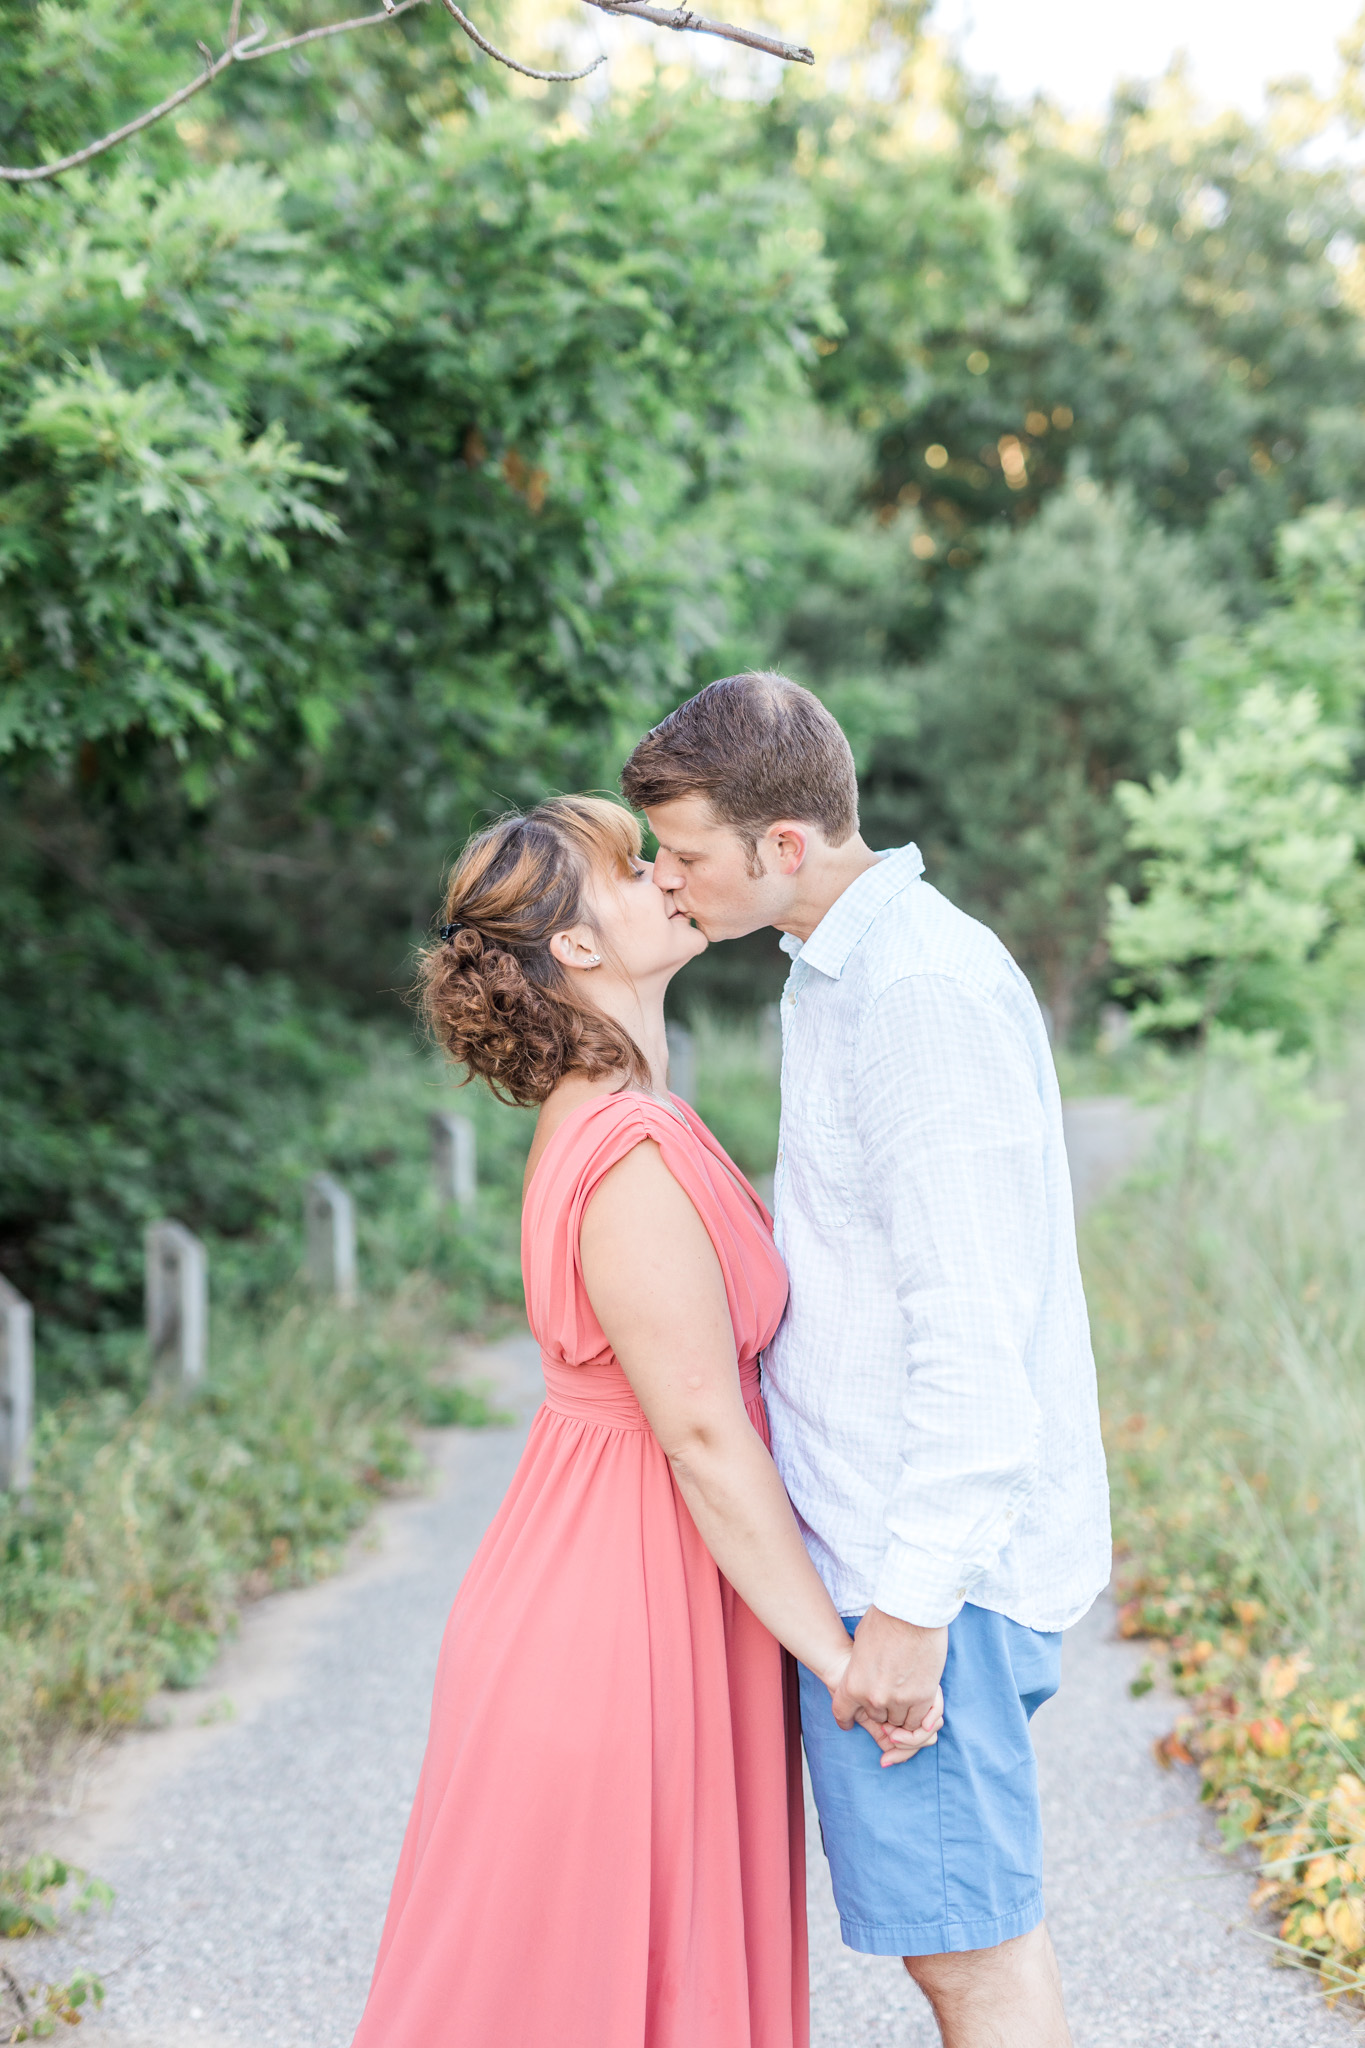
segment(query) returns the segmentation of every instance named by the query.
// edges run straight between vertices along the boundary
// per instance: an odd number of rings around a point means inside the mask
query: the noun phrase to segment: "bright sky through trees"
[[[1252,116],[1261,110],[1266,82],[1288,76],[1307,76],[1320,93],[1328,89],[1337,73],[1336,43],[1353,25],[1360,10],[1356,0],[1297,0],[1294,6],[1246,5],[1244,0],[1146,0],[1142,7],[1096,5],[1094,0],[1033,0],[1024,8],[1015,0],[938,0],[930,25],[958,48],[970,72],[995,80],[1008,99],[1023,100],[1040,91],[1076,114],[1102,113],[1116,81],[1159,77],[1177,53],[1185,51],[1196,92],[1213,107],[1235,106]]]

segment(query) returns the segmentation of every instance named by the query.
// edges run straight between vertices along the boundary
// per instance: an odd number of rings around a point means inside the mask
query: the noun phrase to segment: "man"
[[[777,674],[746,674],[713,683],[644,737],[625,766],[623,788],[659,840],[654,879],[714,942],[773,924],[793,962],[783,999],[783,1105],[775,1200],[778,1240],[792,1278],[789,1312],[763,1363],[775,1455],[817,1566],[855,1637],[851,1669],[833,1704],[812,1674],[801,1672],[803,1734],[846,1945],[899,1956],[932,2005],[946,2048],[1067,2048],[1070,2039],[1041,1897],[1041,1826],[1028,1718],[1058,1687],[1061,1631],[1086,1611],[1110,1575],[1107,1488],[1055,1073],[1041,1013],[1027,981],[998,940],[928,885],[914,845],[878,857],[859,836],[853,757],[839,726],[814,696]],[[892,1772],[855,1716],[918,1726],[942,1680],[947,1718],[937,1744]]]

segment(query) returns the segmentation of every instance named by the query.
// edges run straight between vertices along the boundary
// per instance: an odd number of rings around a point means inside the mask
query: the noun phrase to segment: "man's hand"
[[[888,1615],[871,1606],[857,1626],[850,1662],[832,1696],[833,1713],[841,1728],[850,1729],[857,1722],[918,1729],[934,1710],[947,1653],[948,1627],[923,1628]]]

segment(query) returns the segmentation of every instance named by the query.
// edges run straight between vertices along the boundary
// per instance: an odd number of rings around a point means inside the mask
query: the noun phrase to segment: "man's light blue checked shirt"
[[[870,1606],[926,1627],[948,1623],[967,1599],[1037,1630],[1058,1630],[1079,1619],[1108,1581],[1111,1559],[1107,1485],[1057,1083],[1043,1018],[1028,982],[999,941],[922,879],[923,863],[913,844],[885,856],[844,891],[806,942],[782,940],[794,961],[783,998],[783,1108],[775,1200],[777,1241],[791,1275],[790,1306],[763,1363],[774,1452],[816,1566],[843,1615]]]

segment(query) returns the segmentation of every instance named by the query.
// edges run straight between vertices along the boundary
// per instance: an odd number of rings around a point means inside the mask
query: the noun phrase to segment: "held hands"
[[[941,1688],[936,1688],[934,1701],[922,1722],[915,1726],[899,1726],[886,1722],[877,1722],[862,1709],[856,1716],[857,1721],[867,1729],[882,1750],[881,1767],[886,1768],[907,1760],[921,1749],[936,1744],[944,1719],[944,1704]]]
[[[848,1730],[856,1722],[868,1729],[883,1751],[883,1766],[902,1761],[936,1741],[944,1710],[940,1681],[946,1659],[948,1628],[923,1628],[888,1615],[873,1607],[864,1616],[854,1636],[853,1650],[836,1682],[831,1685],[833,1713],[840,1726]]]

